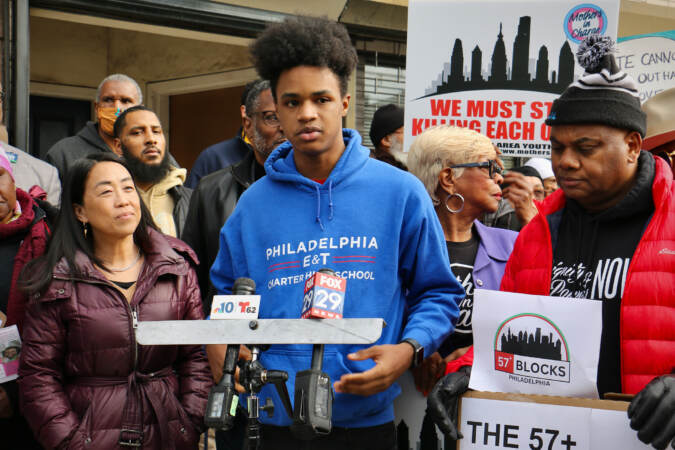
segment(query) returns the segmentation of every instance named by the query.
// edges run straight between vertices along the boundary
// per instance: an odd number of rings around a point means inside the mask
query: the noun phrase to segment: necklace
[[[140,248],[139,248],[137,256],[133,262],[129,265],[123,268],[114,268],[110,267],[106,269],[105,270],[111,273],[117,273],[126,271],[130,269],[136,265],[140,259],[141,257],[141,252]]]

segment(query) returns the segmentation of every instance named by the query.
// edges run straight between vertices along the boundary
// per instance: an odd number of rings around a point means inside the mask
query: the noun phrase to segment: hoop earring
[[[451,194],[448,194],[445,199],[444,204],[444,205],[449,212],[453,214],[459,213],[462,211],[464,207],[465,201],[464,197],[461,194],[455,193]],[[462,203],[459,209],[455,210],[451,209],[447,204],[448,200],[455,196],[459,198],[460,199]]]
[[[86,241],[87,235],[87,222],[82,221],[83,230],[83,234]]]

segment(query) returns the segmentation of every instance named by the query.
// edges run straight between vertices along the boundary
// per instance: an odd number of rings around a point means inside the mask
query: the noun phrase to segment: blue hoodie
[[[387,322],[381,337],[374,345],[395,344],[406,338],[414,338],[424,347],[425,355],[431,355],[453,328],[458,316],[457,304],[465,293],[450,270],[443,232],[429,197],[421,183],[410,174],[371,158],[356,130],[343,130],[346,148],[328,178],[321,185],[297,172],[290,142],[283,144],[270,155],[265,164],[267,174],[243,193],[233,213],[221,230],[219,253],[211,269],[211,279],[219,294],[229,294],[234,280],[239,277],[252,277],[261,296],[259,318],[300,318],[303,297],[304,281],[320,268],[328,267],[347,280],[343,314],[345,318],[382,318]],[[398,385],[394,384],[385,391],[368,397],[336,393],[333,405],[333,425],[340,427],[365,427],[379,425],[394,419],[393,400],[400,392]],[[267,369],[284,370],[289,374],[288,391],[293,397],[295,373],[310,368],[311,345],[275,345],[261,355],[261,362]],[[326,345],[323,369],[335,383],[345,373],[362,372],[375,366],[373,360],[351,361],[345,356],[368,346],[358,345]],[[291,424],[273,387],[267,386],[260,392],[261,402],[270,395],[277,409],[273,417],[260,417],[264,423],[285,427]]]

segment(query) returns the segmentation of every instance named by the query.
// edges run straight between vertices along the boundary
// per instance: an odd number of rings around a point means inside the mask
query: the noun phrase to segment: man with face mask
[[[146,107],[139,105],[130,108],[121,113],[114,124],[114,152],[122,155],[126,160],[135,184],[143,201],[149,210],[155,223],[163,233],[175,237],[181,235],[185,220],[192,190],[183,186],[186,176],[186,169],[178,168],[171,163],[166,147],[166,140],[159,119],[153,111]]]
[[[379,108],[375,113],[371,122],[370,137],[375,149],[371,156],[379,160],[390,164],[396,167],[408,171],[405,162],[406,155],[403,151],[404,121],[404,110],[396,105],[392,104],[388,104]]]
[[[113,143],[114,139],[113,132],[113,125],[119,113],[131,107],[142,103],[142,92],[136,81],[124,74],[112,74],[103,79],[98,87],[95,105],[96,123],[90,121],[79,131],[77,135],[65,138],[55,143],[47,152],[46,161],[56,167],[62,180],[64,180],[69,166],[76,160],[93,153],[114,151]]]

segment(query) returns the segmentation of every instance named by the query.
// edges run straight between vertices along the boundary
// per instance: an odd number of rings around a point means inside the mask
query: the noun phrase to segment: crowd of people
[[[473,358],[472,310],[476,288],[602,301],[602,337],[597,380],[598,392],[635,394],[627,415],[640,440],[662,449],[675,443],[675,195],[672,160],[675,144],[672,89],[657,96],[642,110],[633,79],[618,69],[605,38],[591,38],[584,44],[595,58],[583,58],[585,73],[555,101],[546,122],[551,128],[551,159],[535,158],[506,172],[495,143],[477,131],[453,126],[430,127],[415,138],[408,153],[403,152],[404,113],[397,105],[384,105],[375,113],[369,135],[375,151],[367,149],[357,131],[341,127],[352,102],[347,87],[358,58],[345,27],[327,19],[296,17],[268,26],[249,49],[260,79],[247,84],[241,99],[241,127],[236,136],[203,150],[189,173],[170,155],[158,114],[143,105],[142,90],[131,77],[114,73],[100,82],[95,103],[96,121],[50,148],[44,163],[4,143],[0,147],[0,284],[0,318],[4,326],[17,325],[21,338],[3,358],[20,358],[19,380],[0,384],[0,426],[3,448],[30,449],[197,448],[210,388],[221,379],[226,345],[140,346],[134,334],[139,321],[201,320],[208,316],[214,294],[228,294],[239,277],[253,278],[261,296],[259,318],[300,318],[304,283],[317,270],[328,266],[348,282],[343,317],[378,317],[387,323],[376,345],[327,345],[323,368],[333,383],[332,432],[308,442],[296,437],[275,388],[265,385],[259,396],[272,399],[279,412],[261,418],[265,449],[396,449],[393,400],[401,392],[395,380],[411,369],[417,389],[430,399],[427,414],[450,439],[461,438],[456,422],[457,399],[467,390]],[[288,391],[292,392],[296,372],[309,368],[313,350],[307,345],[274,345],[259,356],[263,367],[289,372]],[[216,434],[217,449],[242,449],[245,428],[240,407],[234,429]],[[594,274],[615,259],[620,289],[593,289]]]

